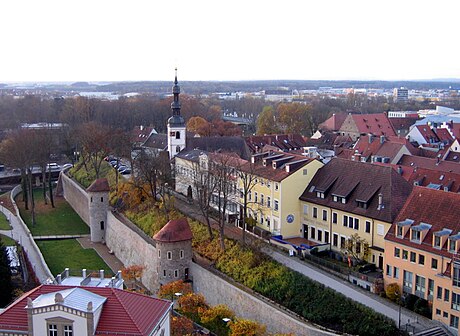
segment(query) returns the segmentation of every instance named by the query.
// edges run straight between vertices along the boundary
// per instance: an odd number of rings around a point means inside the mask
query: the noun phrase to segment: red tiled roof
[[[244,138],[249,148],[254,152],[259,152],[266,145],[270,145],[276,147],[281,150],[285,150],[290,151],[290,150],[299,149],[305,146],[305,141],[300,134],[278,134],[276,135],[250,136]]]
[[[450,151],[447,155],[444,160],[447,161],[458,162],[456,163],[460,162],[460,152],[456,152]]]
[[[86,189],[86,191],[91,192],[106,192],[110,191],[110,186],[109,188],[108,180],[105,178],[101,178],[96,180]]]
[[[416,125],[415,128],[416,128],[427,143],[437,142],[439,141],[435,133],[430,126],[426,125]]]
[[[446,188],[446,191],[455,192],[460,192],[460,174],[449,172],[440,171],[431,169],[421,168],[414,168],[409,176],[408,181],[412,183],[417,183],[417,185],[426,187],[430,184],[439,186],[442,191]]]
[[[318,125],[318,129],[325,130],[335,131],[339,130],[347,116],[347,115],[343,113],[339,113],[335,114],[335,112],[331,117],[322,123]]]
[[[150,335],[156,325],[160,322],[162,317],[169,311],[171,304],[169,301],[158,299],[135,293],[112,288],[94,287],[78,287],[93,293],[108,298],[103,305],[102,312],[95,333],[97,335],[114,335],[125,334],[142,336],[146,335]],[[35,299],[40,295],[68,289],[68,286],[56,285],[41,285],[25,294],[8,307],[0,316],[0,330],[6,330],[27,331],[28,327],[27,312],[25,308],[27,304],[27,298]]]
[[[183,218],[175,220],[171,220],[152,238],[161,242],[165,242],[170,243],[182,241],[191,240],[193,236],[190,227],[186,218]]]
[[[441,250],[432,247],[433,232],[441,231],[444,227],[451,230],[453,235],[460,231],[460,194],[435,190],[423,187],[415,187],[384,239],[420,249],[449,257],[453,255],[446,250],[446,243]],[[432,225],[421,244],[410,241],[410,230],[408,230],[405,237],[399,238],[395,236],[395,227],[397,223],[409,219],[414,221],[412,225],[417,225],[423,222]]]
[[[452,143],[453,139],[451,135],[447,129],[443,128],[437,128],[435,131],[437,136],[441,142]]]
[[[416,118],[412,117],[398,118],[400,117],[394,118],[388,118],[392,126],[396,131],[399,130],[403,130],[408,131],[410,127],[410,126],[414,125],[417,120],[419,120],[418,115]]]
[[[365,134],[370,133],[378,136],[382,135],[386,135],[388,136],[392,135],[396,135],[394,130],[386,114],[382,113],[377,114],[352,114],[352,118],[361,134]]]
[[[154,130],[154,127],[137,126],[132,130],[131,135],[131,141],[134,143],[144,143],[150,135]]]
[[[398,164],[415,168],[418,167],[430,169],[447,172],[452,172],[460,174],[460,164],[456,162],[448,161],[439,161],[436,159],[428,158],[424,157],[416,156],[403,155]]]

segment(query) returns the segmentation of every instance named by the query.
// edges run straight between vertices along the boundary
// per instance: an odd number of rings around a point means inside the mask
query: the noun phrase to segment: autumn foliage
[[[182,316],[172,316],[171,319],[171,335],[173,336],[177,336],[192,335],[194,331],[194,329],[193,322],[187,318]]]
[[[400,289],[398,284],[396,283],[392,283],[388,285],[385,292],[388,299],[389,299],[396,302],[397,300],[400,296]]]
[[[243,319],[239,319],[234,322],[230,322],[230,336],[261,336],[266,335],[266,327],[261,325],[256,322],[249,320]]]
[[[174,298],[175,293],[180,293],[184,295],[192,293],[192,289],[190,283],[186,283],[182,280],[178,280],[178,281],[171,282],[161,287],[158,293],[159,298],[167,299],[172,300],[170,299]]]

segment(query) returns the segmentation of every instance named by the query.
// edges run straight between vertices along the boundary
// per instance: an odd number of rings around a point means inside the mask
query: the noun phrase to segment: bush
[[[404,306],[408,309],[413,311],[414,309],[415,303],[418,299],[418,297],[412,294],[407,294],[404,300]]]
[[[428,301],[422,298],[418,298],[414,305],[414,312],[419,314],[428,318],[431,318],[432,314]]]
[[[401,295],[399,285],[396,283],[392,283],[388,285],[385,292],[387,298],[394,302],[397,302],[398,298],[400,298]]]

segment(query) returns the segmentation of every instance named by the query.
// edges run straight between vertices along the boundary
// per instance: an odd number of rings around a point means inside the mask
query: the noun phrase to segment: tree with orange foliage
[[[188,131],[196,133],[200,135],[201,136],[210,136],[211,132],[211,124],[205,119],[199,116],[194,116],[189,119],[186,126]]]
[[[171,282],[162,286],[158,292],[158,297],[165,299],[170,299],[174,298],[175,293],[181,293],[181,295],[184,295],[192,293],[192,289],[190,283],[186,283],[182,280],[178,280],[178,281]]]
[[[171,335],[173,336],[177,336],[192,335],[194,331],[194,329],[193,322],[187,318],[182,316],[172,316],[170,325],[171,327]]]
[[[133,266],[126,267],[122,269],[122,275],[124,279],[132,283],[132,289],[135,289],[138,281],[139,281],[142,276],[145,267],[140,265],[131,265]]]
[[[229,326],[223,319],[225,318],[233,320],[235,316],[234,312],[229,309],[226,305],[221,304],[207,309],[199,308],[200,320],[200,324],[214,333],[218,335],[228,335],[229,331],[230,331]]]
[[[179,307],[178,310],[186,316],[195,321],[199,321],[199,311],[203,311],[203,309],[208,309],[209,307],[206,302],[204,297],[202,294],[188,293],[190,294],[183,295],[179,298],[178,303]]]
[[[230,322],[230,336],[262,336],[266,335],[266,327],[254,321],[243,319],[238,319],[238,320]]]

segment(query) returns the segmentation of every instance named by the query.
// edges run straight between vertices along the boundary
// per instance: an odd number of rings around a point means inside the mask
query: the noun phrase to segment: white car
[[[61,169],[60,165],[59,165],[56,163],[48,163],[46,167],[46,171],[57,171]]]

